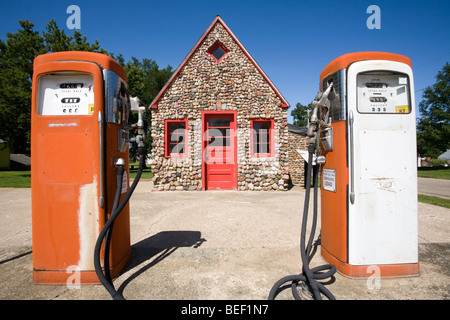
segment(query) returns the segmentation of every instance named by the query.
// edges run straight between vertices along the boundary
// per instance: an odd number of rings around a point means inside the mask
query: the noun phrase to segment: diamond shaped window
[[[225,56],[229,51],[228,50],[220,41],[217,41],[208,49],[208,53],[218,62],[220,62]]]

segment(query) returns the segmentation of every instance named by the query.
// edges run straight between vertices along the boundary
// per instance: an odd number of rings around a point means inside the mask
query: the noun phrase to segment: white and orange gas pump
[[[112,214],[117,202],[122,201],[130,191],[128,169],[128,148],[129,140],[128,117],[130,110],[130,98],[127,91],[126,74],[116,61],[103,54],[87,52],[59,52],[38,56],[34,62],[32,97],[31,155],[32,163],[32,214],[33,282],[40,284],[65,284],[73,272],[79,272],[79,284],[100,283],[94,264],[94,252],[98,236]],[[107,241],[107,261],[100,261],[109,279],[116,277],[127,263],[131,255],[129,211],[128,203],[124,203],[121,208],[122,214],[116,219]],[[117,171],[121,171],[121,182],[117,178]]]
[[[269,294],[269,299],[274,299],[283,288],[284,283],[290,282],[294,298],[334,299],[333,294],[318,280],[330,278],[337,271],[346,276],[360,278],[373,276],[374,267],[379,268],[378,277],[389,277],[415,275],[419,274],[418,248],[416,140],[413,77],[410,59],[401,55],[379,52],[362,52],[343,55],[331,62],[322,72],[320,78],[320,90],[313,102],[313,109],[308,128],[309,139],[305,197],[300,242],[300,252],[303,265],[301,274],[285,276],[275,283]],[[321,254],[328,264],[310,269],[309,263],[313,256],[313,243],[317,220],[319,170],[320,172],[321,216]],[[314,212],[308,243],[306,239],[311,181],[314,185]]]
[[[362,52],[342,55],[326,66],[320,76],[322,92],[332,85],[328,98],[328,107],[320,109],[320,121],[327,122],[320,128],[321,154],[327,158],[321,172],[321,255],[330,263],[336,266],[337,270],[344,275],[352,277],[370,277],[374,269],[368,267],[378,266],[381,278],[419,274],[418,245],[416,139],[416,125],[413,78],[410,59],[401,55],[379,52]]]

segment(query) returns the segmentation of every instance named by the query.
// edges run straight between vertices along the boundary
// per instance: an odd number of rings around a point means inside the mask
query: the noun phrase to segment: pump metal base
[[[344,276],[351,278],[368,278],[374,275],[373,271],[373,267],[379,267],[379,276],[382,278],[392,278],[401,277],[420,276],[419,263],[391,264],[375,265],[377,264],[367,265],[352,265],[348,263],[342,261],[338,259],[321,246],[321,254],[324,259],[329,263],[334,265],[339,273]]]
[[[33,284],[54,285],[92,285],[101,284],[101,283],[95,271],[95,270],[78,271],[80,274],[76,274],[77,271],[73,268],[69,268],[66,270],[39,270],[33,269]],[[114,279],[118,277],[131,258],[131,248],[124,257],[115,265],[110,268],[111,277]]]

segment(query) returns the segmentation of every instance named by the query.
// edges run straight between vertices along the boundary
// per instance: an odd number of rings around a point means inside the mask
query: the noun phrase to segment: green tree
[[[46,52],[55,52],[66,51],[70,50],[69,48],[69,44],[71,41],[71,37],[65,34],[65,30],[60,30],[54,20],[50,20],[47,24],[45,28],[46,31],[43,31],[43,37],[45,42],[45,46]]]
[[[417,143],[418,153],[422,156],[427,156],[435,158],[450,148],[450,66],[447,62],[442,70],[438,72],[435,84],[426,88],[423,94],[423,100],[419,103],[419,108],[421,116],[417,124]]]
[[[31,86],[33,71],[33,61],[36,56],[45,52],[45,47],[43,38],[37,32],[33,30],[34,25],[27,20],[19,22],[21,28],[15,33],[7,33],[7,41],[0,40],[0,138],[4,139],[10,148],[12,153],[27,153],[29,150],[31,109]]]
[[[156,62],[156,61],[146,58],[141,61],[134,57],[123,66],[127,74],[129,90],[131,95],[139,97],[143,105],[148,106],[152,101],[171,76],[173,71],[171,65],[161,70]]]
[[[33,30],[34,24],[26,20],[19,20],[20,28],[16,33],[7,33],[6,41],[0,40],[0,138],[4,140],[13,153],[29,153],[31,110],[31,90],[34,58],[43,53],[73,50],[107,53],[107,51],[101,48],[97,40],[92,44],[88,44],[86,37],[75,29],[73,36],[66,35],[64,30],[60,30],[54,20],[49,21],[42,36],[38,32]]]
[[[72,51],[84,51],[97,52],[105,54],[109,53],[104,49],[100,47],[98,40],[95,40],[93,44],[88,44],[86,36],[82,35],[78,30],[74,30],[73,36],[70,43],[69,50]]]
[[[66,35],[64,29],[60,30],[57,25],[55,20],[50,20],[47,24],[43,33],[43,36],[45,44],[46,52],[75,51],[84,51],[97,52],[107,54],[109,53],[101,47],[97,39],[93,44],[89,44],[87,40],[86,36],[82,35],[78,30],[74,30],[73,36]]]
[[[306,127],[308,124],[308,110],[312,110],[312,108],[311,103],[306,106],[302,105],[301,103],[297,103],[295,107],[291,112],[291,117],[292,115],[294,120],[292,124],[297,125],[302,127]]]
[[[148,107],[153,100],[172,75],[173,71],[171,66],[167,66],[166,68],[160,69],[157,63],[153,60],[145,58],[141,61],[132,56],[131,60],[124,64],[123,67],[127,74],[127,84],[130,95],[139,97],[141,102],[141,106]],[[151,116],[151,112],[146,112],[144,116],[144,123],[146,135],[145,144],[148,151],[150,152],[152,140],[150,133]],[[130,122],[133,123],[137,121],[137,115],[132,114],[130,118]],[[123,61],[123,57],[119,55],[116,61]],[[133,157],[134,149],[130,151],[130,156]]]

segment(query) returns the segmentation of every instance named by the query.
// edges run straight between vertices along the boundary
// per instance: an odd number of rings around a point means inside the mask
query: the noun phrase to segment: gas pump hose
[[[114,300],[124,300],[124,298],[115,288],[110,274],[109,259],[110,243],[114,222],[128,202],[136,187],[139,181],[145,166],[145,162],[146,152],[144,147],[138,147],[139,163],[139,168],[135,178],[124,198],[119,205],[119,201],[121,194],[124,170],[123,166],[118,166],[117,171],[117,187],[113,206],[110,217],[105,223],[97,239],[94,251],[94,264],[96,273],[101,283],[109,293]],[[104,249],[104,272],[103,272],[100,259],[100,252],[103,241],[105,242]]]
[[[306,188],[303,215],[300,242],[300,247],[301,259],[303,266],[301,274],[295,275],[290,275],[282,278],[275,283],[270,292],[268,299],[272,300],[282,291],[281,287],[284,283],[292,281],[291,286],[291,290],[293,295],[296,300],[302,299],[297,290],[300,281],[305,283],[315,300],[322,300],[321,293],[331,300],[336,300],[333,295],[321,282],[317,281],[332,277],[336,271],[336,267],[330,264],[320,266],[310,269],[309,264],[313,256],[310,256],[313,242],[317,219],[318,185],[318,179],[319,165],[313,165],[314,144],[312,142],[308,147],[308,166],[306,178]],[[309,239],[306,247],[306,229],[308,216],[311,185],[311,173],[313,173],[314,203],[313,221]]]

